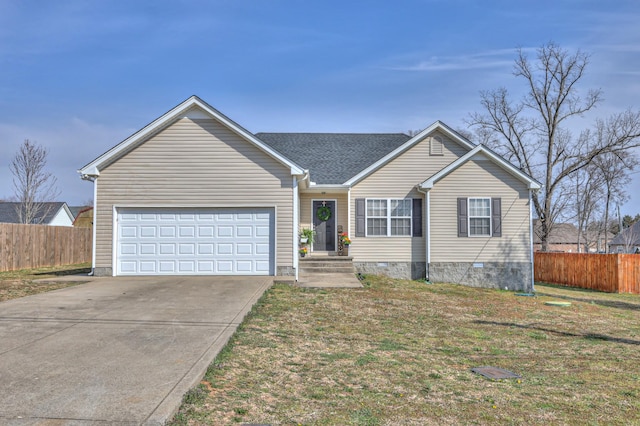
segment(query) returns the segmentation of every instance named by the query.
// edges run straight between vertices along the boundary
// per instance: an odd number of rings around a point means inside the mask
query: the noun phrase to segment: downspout
[[[92,270],[90,274],[92,277],[95,273],[96,263],[96,245],[97,225],[96,227],[97,221],[97,184],[98,186],[97,180],[97,176],[93,181],[94,186],[93,191],[94,189],[93,200],[93,212],[92,235]]]
[[[430,255],[431,251],[430,246],[430,190],[424,190],[417,185],[417,190],[425,195],[424,211],[425,223],[425,246],[426,274],[425,279],[429,282],[430,259]]]
[[[87,275],[92,277],[95,273],[96,263],[96,235],[97,231],[96,228],[97,216],[97,183],[98,175],[91,175],[81,174],[80,178],[83,180],[89,181],[93,183],[93,209],[92,232],[92,267],[91,272]]]
[[[535,280],[534,275],[534,244],[533,216],[532,189],[530,189],[529,192],[530,216],[529,214],[530,236],[530,251],[531,271],[532,275],[531,276],[531,292],[535,292],[535,286],[534,284]]]
[[[295,280],[298,281],[299,275],[299,268],[298,249],[297,251],[299,236],[299,203],[298,184],[298,180],[297,176],[293,176],[293,239],[292,243],[293,261],[293,265],[295,272]]]

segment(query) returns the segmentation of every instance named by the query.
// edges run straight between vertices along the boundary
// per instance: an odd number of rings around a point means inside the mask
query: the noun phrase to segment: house
[[[74,217],[73,225],[74,227],[91,228],[93,225],[93,206],[71,206],[70,209]]]
[[[547,250],[551,252],[570,252],[578,253],[578,230],[576,226],[570,223],[554,223],[547,241],[548,245]],[[542,243],[541,239],[542,231],[541,225],[539,219],[534,219],[534,251],[542,251]]]
[[[74,218],[68,206],[65,202],[46,202],[42,203],[38,203],[40,206],[40,211],[36,218],[32,222],[32,224],[39,224],[53,226],[73,226],[73,222]],[[17,202],[0,202],[0,223],[22,223],[18,213],[21,203]]]
[[[596,228],[589,229],[583,234],[579,236],[578,228],[574,224],[568,223],[554,223],[548,239],[548,246],[547,251],[552,252],[581,253],[594,253],[603,252],[605,247],[605,236],[604,232]],[[539,219],[533,219],[534,233],[534,251],[542,251],[542,243],[541,239],[542,231]],[[613,235],[607,231],[606,236],[607,241],[611,241]]]
[[[611,253],[640,253],[640,222],[636,222],[625,229],[612,239],[609,245]]]
[[[394,277],[418,278],[500,288],[531,289],[533,279],[530,192],[541,188],[539,183],[484,146],[475,145],[439,121],[412,137],[402,134],[309,134],[263,133],[253,134],[194,95],[79,170],[81,177],[94,182],[94,274],[99,275],[173,274],[259,274],[298,277],[299,231],[312,226],[317,232],[310,256],[337,252],[338,228],[348,233],[352,241],[349,252],[356,270],[365,273],[384,273]]]

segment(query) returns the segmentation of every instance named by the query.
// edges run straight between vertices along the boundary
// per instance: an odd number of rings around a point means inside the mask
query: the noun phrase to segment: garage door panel
[[[198,254],[201,255],[213,255],[214,253],[214,244],[209,244],[211,243],[205,244],[199,243],[198,246]]]
[[[261,272],[267,274],[268,274],[270,269],[270,265],[268,261],[256,261],[255,264],[255,268],[257,272]]]
[[[221,274],[231,274],[233,271],[233,262],[228,260],[218,260],[216,263],[216,272],[217,272]]]
[[[139,245],[141,255],[155,255],[156,253],[156,244],[147,243],[143,243]]]
[[[139,268],[139,272],[142,274],[151,274],[156,273],[157,270],[156,265],[156,261],[154,260],[144,260],[138,262]]]
[[[253,236],[253,228],[252,226],[248,226],[238,225],[240,226],[236,226],[236,237],[241,238],[252,238]]]
[[[233,226],[222,225],[217,228],[218,231],[216,235],[220,238],[233,238],[234,236],[234,230]]]
[[[199,226],[198,229],[198,237],[201,238],[213,238],[215,234],[214,230],[216,229],[212,226]]]
[[[176,271],[176,262],[172,261],[164,261],[160,260],[162,261],[158,261],[158,268],[159,272],[168,274],[177,272]]]
[[[249,243],[237,243],[236,246],[236,254],[239,255],[251,255],[253,251],[253,244]]]
[[[141,208],[119,210],[118,218],[116,270],[118,275],[145,274],[254,274],[268,275],[274,273],[275,217],[273,209],[193,209]]]
[[[138,228],[134,226],[122,226],[121,229],[121,238],[136,238],[137,236],[137,232]]]
[[[158,234],[160,238],[175,238],[176,234],[176,228],[173,226],[160,226],[159,229],[159,234]]]
[[[240,260],[236,262],[236,271],[240,273],[248,273],[252,271],[253,269],[253,262],[249,260],[246,261]]]
[[[216,254],[219,255],[233,255],[233,244],[231,243],[219,243],[217,244],[216,245]]]
[[[141,226],[139,227],[140,233],[140,237],[143,238],[155,238],[156,236],[157,227],[155,226]]]

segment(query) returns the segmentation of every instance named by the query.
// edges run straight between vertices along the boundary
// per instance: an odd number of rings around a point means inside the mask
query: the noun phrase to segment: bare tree
[[[597,241],[599,232],[594,232],[593,222],[595,217],[600,213],[602,205],[603,193],[602,189],[603,183],[602,175],[594,172],[595,166],[590,166],[573,174],[570,179],[573,184],[575,201],[574,209],[575,213],[575,221],[577,225],[578,233],[577,249],[578,253],[584,251],[588,252],[593,243],[594,237]]]
[[[596,171],[603,181],[604,201],[604,224],[610,224],[609,218],[610,206],[612,202],[616,202],[621,205],[627,198],[625,187],[630,181],[629,172],[633,170],[638,164],[637,158],[629,151],[622,151],[602,154],[594,159],[594,163]],[[608,246],[608,241],[609,229],[604,229],[604,236],[605,238],[604,245],[606,249]]]
[[[468,123],[483,133],[487,143],[525,172],[537,179],[543,184],[543,188],[532,196],[533,204],[541,225],[542,251],[548,250],[548,238],[554,223],[570,203],[570,186],[566,180],[574,173],[586,167],[598,156],[607,153],[619,153],[640,145],[640,114],[629,110],[605,120],[597,120],[595,132],[582,131],[577,139],[565,128],[569,119],[580,116],[594,108],[601,100],[601,90],[589,90],[584,97],[579,96],[578,87],[589,61],[589,56],[579,51],[571,53],[550,42],[538,49],[536,61],[531,61],[523,50],[519,48],[513,75],[524,80],[528,91],[521,101],[515,103],[511,101],[507,90],[503,88],[481,92],[481,103],[485,112],[471,114]]]
[[[26,224],[40,224],[48,213],[47,209],[52,208],[45,203],[54,200],[59,194],[56,185],[57,180],[50,172],[46,171],[46,166],[48,151],[43,147],[26,139],[12,160],[10,168],[12,174],[15,197],[18,203],[16,210],[20,222]]]

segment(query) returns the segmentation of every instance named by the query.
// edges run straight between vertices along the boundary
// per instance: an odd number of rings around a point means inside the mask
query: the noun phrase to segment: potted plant
[[[340,242],[342,247],[339,251],[339,255],[346,256],[348,256],[349,252],[349,246],[351,243],[351,241],[346,232],[344,232],[339,234]]]
[[[307,247],[303,247],[299,249],[300,258],[301,257],[305,257],[308,251]]]
[[[300,242],[303,244],[313,244],[315,232],[313,229],[307,228],[303,228],[300,233]]]

